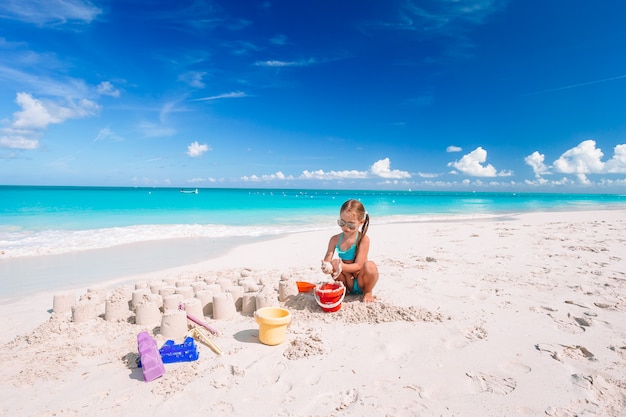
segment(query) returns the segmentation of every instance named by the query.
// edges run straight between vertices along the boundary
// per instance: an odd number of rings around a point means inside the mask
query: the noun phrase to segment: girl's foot
[[[375,298],[371,292],[370,292],[363,294],[363,298],[362,301],[365,302],[374,302],[375,300]]]

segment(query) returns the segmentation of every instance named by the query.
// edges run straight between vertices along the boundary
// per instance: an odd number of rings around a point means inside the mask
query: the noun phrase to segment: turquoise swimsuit
[[[358,284],[358,280],[355,278],[353,278],[353,287],[351,293],[359,295],[363,293]]]
[[[344,236],[343,232],[341,235],[336,246],[336,248],[339,258],[345,261],[354,261],[356,257],[356,243],[358,240],[358,232],[354,243],[349,249],[345,251],[341,250],[340,246],[342,242]]]
[[[357,246],[356,244],[358,240],[358,232],[354,243],[349,249],[345,251],[341,250],[340,246],[343,240],[344,234],[342,233],[336,246],[337,253],[340,259],[344,261],[354,261],[356,257],[356,252]],[[362,294],[362,290],[360,288],[358,284],[358,280],[353,276],[353,287],[350,293],[357,294]]]

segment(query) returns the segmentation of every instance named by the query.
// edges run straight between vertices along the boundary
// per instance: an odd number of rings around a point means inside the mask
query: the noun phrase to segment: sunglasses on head
[[[357,229],[358,225],[357,223],[351,222],[347,222],[342,219],[338,219],[337,222],[338,226],[344,228],[342,227],[347,226],[348,229],[353,230]]]

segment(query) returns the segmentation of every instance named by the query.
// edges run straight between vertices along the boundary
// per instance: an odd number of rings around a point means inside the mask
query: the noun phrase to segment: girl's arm
[[[325,255],[321,262],[321,268],[323,273],[331,275],[334,280],[341,272],[341,266],[337,264],[341,261],[338,259],[332,260],[338,240],[340,235],[333,235],[329,241],[328,247]]]
[[[339,235],[335,235],[330,238],[327,250],[324,256],[323,261],[324,262],[329,262],[331,261],[334,254]]]

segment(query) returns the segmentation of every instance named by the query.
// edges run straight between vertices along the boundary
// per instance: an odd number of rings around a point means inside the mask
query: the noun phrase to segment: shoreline
[[[164,245],[171,241],[189,239],[226,239],[240,237],[244,239],[267,238],[310,231],[333,230],[336,216],[332,215],[308,216],[306,224],[303,217],[282,222],[269,221],[251,224],[188,223],[164,223],[144,224],[76,229],[39,228],[33,230],[0,226],[0,262],[10,260],[72,254],[95,250],[103,250],[128,245],[146,243],[155,244],[160,241]],[[626,204],[614,202],[602,206],[595,202],[589,205],[552,207],[551,209],[515,210],[510,209],[466,212],[446,211],[439,213],[409,213],[390,215],[375,215],[372,226],[401,223],[422,223],[456,221],[494,220],[508,216],[529,213],[547,213],[616,210],[626,209]]]
[[[3,299],[19,298],[42,292],[58,291],[97,285],[102,282],[113,282],[139,275],[144,275],[191,265],[215,258],[242,244],[250,244],[264,240],[272,240],[274,236],[262,237],[185,238],[157,240],[119,245],[107,248],[76,251],[69,253],[0,259],[0,276],[10,278],[0,282],[0,304]]]
[[[626,393],[626,210],[521,213],[498,219],[376,225],[367,232],[371,239],[370,258],[378,264],[381,277],[374,291],[377,301],[367,306],[353,296],[347,297],[338,313],[322,313],[308,294],[284,305],[294,314],[285,342],[275,347],[259,344],[255,318],[239,313],[227,320],[205,319],[222,333],[215,340],[224,352],[220,357],[203,346],[197,362],[169,364],[163,377],[146,384],[135,367],[123,360],[137,351],[136,333],[147,329],[162,343],[157,326],[142,327],[130,322],[109,323],[101,318],[75,324],[69,317],[50,313],[54,291],[0,304],[1,343],[0,360],[7,364],[0,373],[9,386],[0,393],[0,414],[16,416],[78,414],[87,407],[95,414],[112,417],[122,412],[157,415],[210,413],[234,417],[282,415],[286,417],[340,415],[503,416],[625,415]],[[162,279],[252,279],[276,289],[283,278],[315,282],[323,278],[318,265],[332,231],[316,231],[291,234],[235,245],[214,258],[187,265],[98,283],[109,291],[122,284]],[[32,373],[33,354],[37,355],[37,371]]]

